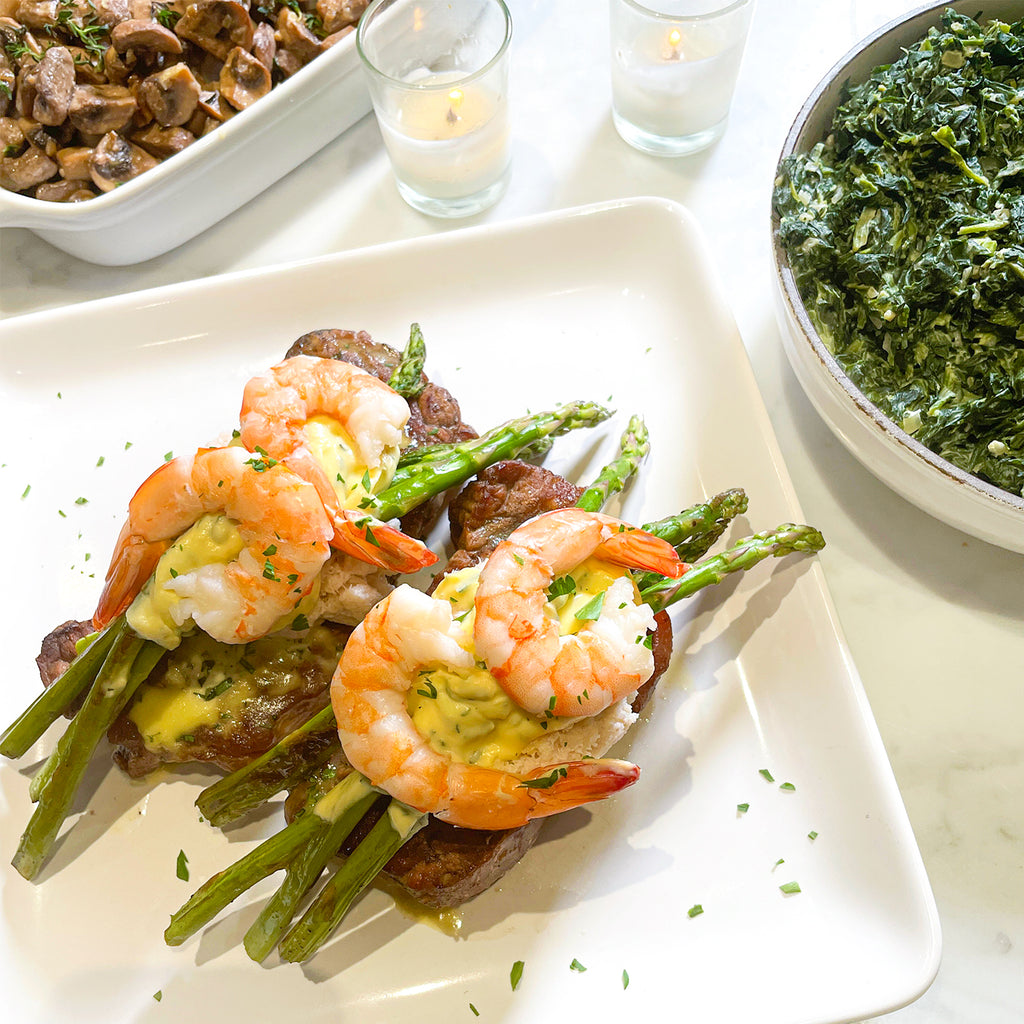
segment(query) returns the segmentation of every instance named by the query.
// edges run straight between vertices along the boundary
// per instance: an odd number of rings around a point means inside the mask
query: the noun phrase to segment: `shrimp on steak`
[[[561,576],[565,595],[574,594],[578,584],[572,576],[589,558],[678,578],[686,569],[670,543],[604,514],[569,508],[541,514],[518,528],[490,555],[481,571],[475,602],[475,650],[505,691],[521,707],[533,713],[573,717],[591,716],[634,692],[653,674],[654,656],[644,642],[654,625],[654,612],[642,602],[630,576],[623,574],[598,590],[570,620],[575,631],[564,633],[561,619],[550,613],[553,583]]]
[[[640,770],[627,762],[611,759],[590,759],[543,766],[521,777],[499,769],[461,762],[435,750],[417,728],[405,704],[409,690],[420,684],[421,671],[435,665],[468,670],[474,666],[473,653],[461,647],[449,604],[403,585],[378,604],[355,630],[346,645],[332,683],[331,695],[343,750],[352,767],[400,801],[447,822],[467,828],[507,829],[611,795],[636,781]]]
[[[192,623],[218,641],[241,644],[277,629],[315,589],[320,571],[329,556],[333,527],[315,487],[279,463],[272,466],[240,447],[201,449],[193,456],[173,459],[151,474],[130,500],[128,517],[117,542],[93,622],[100,629],[127,608],[128,623],[138,635],[173,650]]]
[[[240,418],[241,442],[247,448],[281,461],[315,486],[336,527],[331,545],[360,560],[404,574],[436,563],[437,557],[421,542],[361,511],[372,501],[372,494],[387,485],[396,467],[410,410],[404,399],[376,377],[350,363],[299,354],[274,366],[266,373],[252,378],[245,387]]]

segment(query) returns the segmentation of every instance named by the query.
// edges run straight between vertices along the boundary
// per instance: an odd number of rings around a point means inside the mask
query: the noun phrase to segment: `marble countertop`
[[[937,980],[921,999],[885,1018],[899,1024],[1020,1021],[1024,1002],[1024,699],[1019,678],[1024,648],[1024,557],[988,546],[935,521],[886,489],[833,438],[808,402],[786,362],[774,314],[768,226],[772,171],[789,122],[814,84],[857,39],[914,4],[899,0],[759,0],[728,131],[710,151],[686,159],[664,160],[636,153],[619,139],[611,123],[606,8],[583,0],[509,0],[515,23],[512,57],[513,173],[507,196],[471,223],[492,223],[535,213],[630,196],[658,195],[686,204],[705,230],[715,267],[727,291],[804,513],[830,541],[820,558],[847,638],[872,706],[934,888],[943,928],[944,954]],[[65,255],[21,228],[0,231],[0,317],[12,317],[46,308],[456,228],[462,224],[435,221],[409,210],[395,190],[373,116],[366,117],[290,175],[201,236],[164,256],[134,267],[99,268]]]

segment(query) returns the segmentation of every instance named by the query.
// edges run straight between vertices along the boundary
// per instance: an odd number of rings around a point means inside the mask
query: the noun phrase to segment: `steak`
[[[231,772],[261,755],[328,704],[330,680],[350,629],[322,622],[303,642],[293,641],[285,647],[269,638],[245,644],[243,662],[253,665],[252,672],[235,666],[233,671],[251,680],[253,698],[239,703],[212,725],[200,724],[166,742],[144,738],[131,715],[131,703],[112,724],[106,735],[114,748],[113,760],[130,778],[144,777],[162,764],[210,763]],[[186,651],[193,638],[184,639],[180,648],[164,657],[144,684],[144,689],[182,693],[182,677],[189,679],[192,673]],[[141,689],[135,700],[143,696]]]
[[[75,643],[95,630],[90,620],[68,620],[53,629],[42,641],[40,653],[35,660],[44,687],[48,687],[62,675],[77,655]]]
[[[484,559],[520,525],[537,514],[575,505],[584,489],[547,470],[519,460],[505,460],[494,464],[482,471],[462,489],[449,505],[449,522],[452,541],[456,549],[445,571],[452,571],[470,566]]]

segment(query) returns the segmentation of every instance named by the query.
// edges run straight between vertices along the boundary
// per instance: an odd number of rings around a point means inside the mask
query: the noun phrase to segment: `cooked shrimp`
[[[475,603],[474,649],[503,688],[518,705],[535,714],[547,711],[559,716],[590,716],[637,690],[654,672],[653,654],[645,641],[654,624],[654,612],[642,602],[628,574],[616,579],[581,618],[578,632],[561,635],[559,617],[551,611],[549,589],[555,579],[573,571],[591,556],[618,566],[649,570],[676,578],[686,569],[669,543],[605,515],[572,508],[541,514],[520,527],[495,549],[482,568]]]
[[[397,463],[410,410],[406,401],[378,378],[354,365],[334,359],[300,355],[289,358],[249,381],[245,388],[240,419],[242,445],[281,461],[315,485],[335,524],[334,546],[360,560],[399,572],[412,572],[434,563],[438,557],[420,542],[364,512],[375,490],[387,485]]]
[[[402,585],[375,607],[349,637],[332,682],[331,697],[344,753],[353,767],[401,802],[458,826],[486,829],[514,828],[536,818],[554,814],[613,794],[637,781],[639,770],[635,765],[612,759],[588,759],[544,766],[521,777],[497,768],[464,763],[434,749],[416,727],[406,704],[409,691],[432,666],[469,670],[474,666],[474,654],[460,644],[460,626],[454,622],[449,604]]]
[[[138,634],[173,649],[192,621],[216,640],[238,644],[267,634],[286,618],[294,618],[299,601],[314,596],[319,571],[328,558],[333,527],[314,486],[282,465],[269,466],[241,447],[201,449],[192,458],[179,457],[161,466],[142,484],[129,503],[128,518],[120,534],[93,622],[99,629],[126,608],[129,623]]]

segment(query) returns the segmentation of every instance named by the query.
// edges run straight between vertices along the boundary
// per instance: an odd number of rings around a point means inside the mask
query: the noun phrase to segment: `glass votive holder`
[[[368,77],[371,98],[400,193],[410,207],[437,217],[460,217],[475,214],[494,204],[506,189],[510,165],[507,89],[511,17],[503,0],[418,0],[374,0],[360,19],[357,31],[357,48]]]
[[[611,63],[613,122],[622,139],[643,152],[663,156],[681,156],[706,148],[724,132],[751,19],[754,0],[611,0]]]

